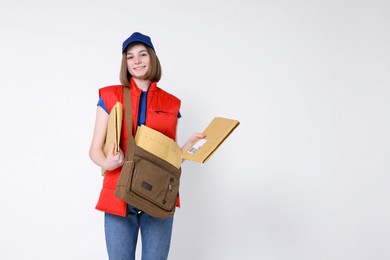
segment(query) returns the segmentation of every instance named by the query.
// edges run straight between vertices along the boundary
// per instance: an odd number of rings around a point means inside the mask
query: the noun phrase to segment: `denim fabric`
[[[105,213],[105,232],[107,249],[110,260],[135,260],[135,253],[138,237],[138,231],[141,230],[142,252],[142,260],[167,260],[170,246],[173,222],[173,217],[171,217],[164,219],[155,218],[129,205],[127,206],[127,217],[123,217],[107,213]]]

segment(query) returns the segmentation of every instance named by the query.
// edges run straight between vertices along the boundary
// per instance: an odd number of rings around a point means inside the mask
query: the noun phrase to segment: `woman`
[[[89,153],[92,160],[106,172],[103,183],[103,187],[96,208],[105,212],[105,232],[108,255],[110,260],[123,259],[135,259],[135,252],[139,229],[141,231],[142,247],[142,260],[148,260],[167,259],[170,245],[173,220],[173,217],[163,219],[155,218],[122,201],[114,195],[116,185],[124,160],[124,155],[128,138],[126,129],[122,129],[120,145],[121,149],[115,154],[113,144],[106,156],[103,151],[103,146],[105,139],[109,115],[112,108],[119,100],[123,105],[123,86],[130,88],[133,116],[133,126],[132,133],[135,134],[137,125],[144,124],[163,133],[176,141],[176,133],[180,104],[180,100],[174,96],[160,89],[157,84],[161,77],[161,66],[150,37],[135,31],[122,45],[122,61],[120,75],[121,85],[109,86],[99,90],[100,97],[97,108],[95,125],[93,137]],[[181,149],[185,151],[204,135],[199,134],[193,134]],[[175,205],[179,206],[179,199]]]

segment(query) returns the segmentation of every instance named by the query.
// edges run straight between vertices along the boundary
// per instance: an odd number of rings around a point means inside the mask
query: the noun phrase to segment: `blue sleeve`
[[[179,120],[181,118],[181,114],[179,110],[178,115]]]
[[[100,98],[98,102],[97,106],[99,106],[104,109],[107,113],[109,113],[107,107],[106,107],[102,98]]]

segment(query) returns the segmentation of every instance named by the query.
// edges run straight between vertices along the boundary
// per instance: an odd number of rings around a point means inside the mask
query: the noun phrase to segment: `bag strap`
[[[133,160],[135,148],[135,141],[132,132],[132,109],[131,96],[130,91],[128,87],[123,86],[123,92],[124,112],[124,118],[125,120],[128,133],[128,138],[126,152],[125,157],[125,161]]]

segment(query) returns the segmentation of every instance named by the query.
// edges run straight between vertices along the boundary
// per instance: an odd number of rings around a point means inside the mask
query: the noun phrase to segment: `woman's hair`
[[[158,58],[153,49],[145,45],[143,46],[145,46],[150,57],[150,61],[149,68],[143,79],[148,80],[152,82],[158,82],[161,78],[162,72],[161,65]],[[129,84],[131,76],[129,72],[128,73],[127,58],[127,49],[134,45],[135,44],[130,44],[123,53],[122,55],[122,59],[120,73],[120,81],[123,86],[125,86],[129,87],[130,84]],[[139,43],[134,43],[137,44]]]

